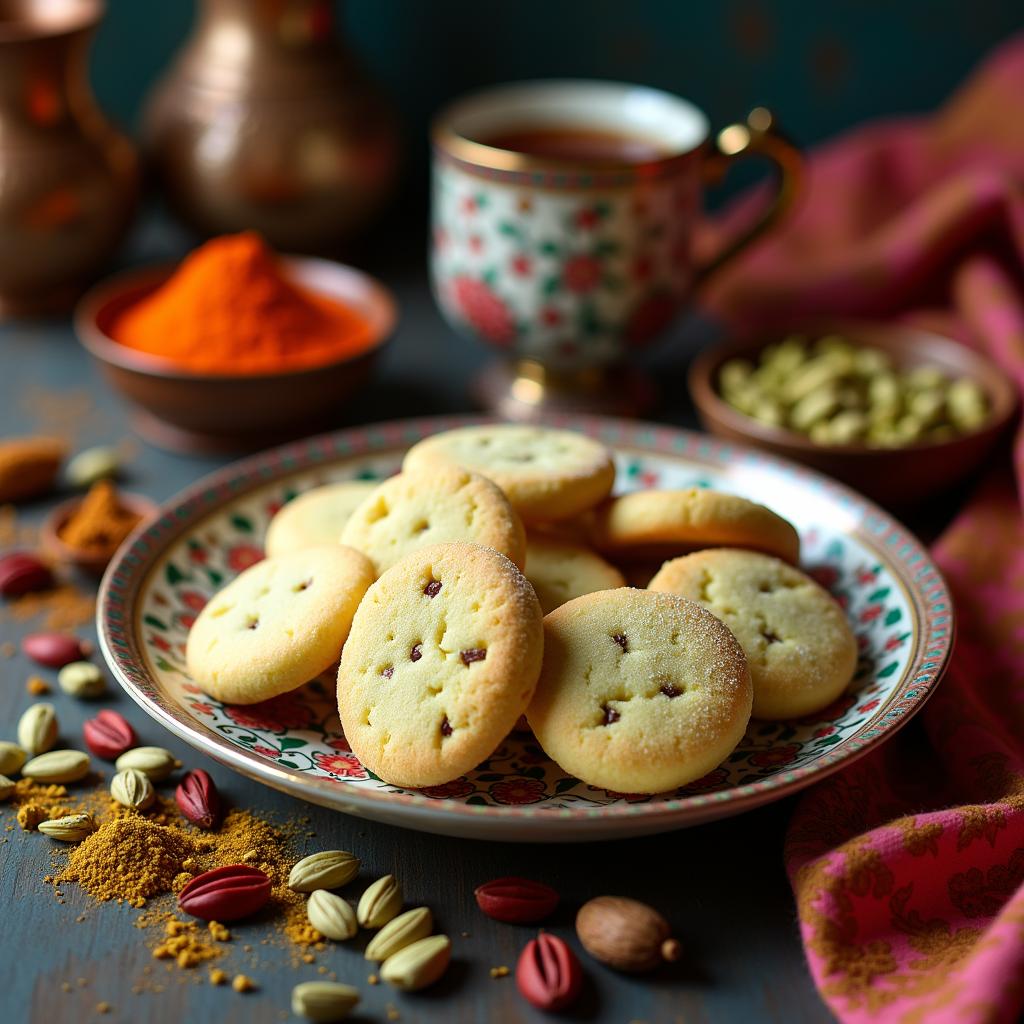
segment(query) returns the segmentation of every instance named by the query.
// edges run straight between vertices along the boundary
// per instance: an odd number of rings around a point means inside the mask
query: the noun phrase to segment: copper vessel
[[[292,252],[336,252],[366,225],[391,192],[397,161],[397,130],[391,109],[367,79],[334,30],[334,6],[331,0],[201,0],[196,29],[148,104],[144,129],[145,146],[169,203],[182,219],[203,233],[214,234],[251,228],[259,230],[275,247]]]
[[[4,316],[54,312],[69,307],[83,287],[102,270],[129,225],[137,193],[137,161],[134,147],[105,120],[94,100],[87,77],[87,52],[91,35],[105,8],[99,0],[0,0],[0,314]]]

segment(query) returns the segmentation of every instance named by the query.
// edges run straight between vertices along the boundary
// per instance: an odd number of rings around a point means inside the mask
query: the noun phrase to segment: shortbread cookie
[[[525,561],[525,534],[521,521],[500,489],[488,479],[461,467],[439,466],[403,472],[381,483],[355,510],[342,531],[341,541],[365,553],[380,574],[414,550],[439,543],[465,541],[494,548],[522,567]]]
[[[370,561],[357,550],[332,544],[268,558],[247,569],[212,598],[196,619],[187,640],[187,666],[192,679],[208,694],[226,702],[244,704],[260,702],[300,686],[335,664],[347,637],[356,608],[375,576]]]
[[[650,584],[650,590],[677,594],[700,603],[724,622],[736,636],[747,655],[754,687],[753,717],[765,719],[798,718],[824,708],[840,695],[852,678],[857,662],[857,642],[842,610],[831,596],[808,576],[779,559],[749,551],[721,548],[697,552],[666,563]]]
[[[467,772],[491,754],[529,704],[540,669],[543,647],[542,613],[533,590],[516,566],[505,556],[489,548],[467,543],[441,544],[417,551],[386,571],[370,589],[356,614],[337,675],[339,712],[346,739],[365,767],[391,784],[413,787],[443,784]]]
[[[598,442],[576,432],[524,425],[494,424],[462,428],[434,435],[414,445],[405,456],[404,469],[424,469],[445,465],[459,465],[483,474],[496,482],[525,521],[558,520],[573,516],[597,504],[610,493],[615,477],[614,465],[607,449]]]
[[[634,492],[610,499],[597,509],[591,521],[591,540],[604,553],[624,553],[632,557],[669,557],[695,549],[723,546],[750,548],[772,554],[796,564],[799,560],[799,535],[789,522],[766,507],[733,494],[698,488],[684,490],[650,490]]]
[[[317,487],[296,497],[283,506],[270,521],[263,546],[270,557],[320,545],[339,543],[343,528],[353,512],[377,485],[374,481],[351,480]]]
[[[626,585],[621,573],[594,552],[584,547],[545,536],[528,535],[525,574],[535,590],[543,611],[546,613],[574,598],[597,591],[618,588]]]
[[[750,674],[739,642],[719,620],[697,604],[673,595],[625,588],[586,595],[569,602],[544,617],[545,646],[543,671],[526,717],[539,743],[563,770],[594,786],[622,792],[655,793],[673,789],[705,775],[731,753],[742,738],[750,716],[752,693]]]

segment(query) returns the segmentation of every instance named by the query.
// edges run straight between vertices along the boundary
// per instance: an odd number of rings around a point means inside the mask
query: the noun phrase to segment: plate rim
[[[892,693],[858,733],[806,765],[731,789],[679,797],[665,801],[571,808],[473,805],[417,793],[342,787],[337,781],[303,776],[260,759],[189,716],[166,709],[142,689],[132,673],[151,678],[143,658],[133,658],[131,640],[142,651],[135,609],[125,611],[154,571],[163,553],[197,522],[240,496],[343,455],[355,456],[386,452],[432,433],[468,425],[500,421],[482,415],[449,415],[396,419],[337,430],[252,454],[205,475],[161,503],[158,514],[135,530],[116,553],[102,579],[97,597],[96,624],[101,652],[117,682],[147,714],[190,745],[243,774],[296,797],[336,806],[346,803],[356,815],[382,808],[448,821],[515,820],[527,824],[551,822],[601,829],[611,820],[663,818],[666,829],[685,823],[685,819],[730,815],[791,794],[847,766],[895,734],[927,701],[945,674],[955,642],[955,613],[946,581],[922,543],[896,518],[847,486],[813,470],[746,445],[727,442],[686,428],[640,421],[567,414],[544,418],[543,425],[578,430],[615,448],[629,447],[655,454],[684,456],[694,446],[696,454],[728,465],[740,459],[767,466],[820,489],[858,512],[858,524],[850,533],[873,552],[883,553],[882,539],[906,554],[904,559],[889,551],[883,560],[902,589],[918,626],[917,645]],[[942,637],[928,635],[940,616],[928,616],[929,605],[941,613]],[[917,685],[919,691],[892,707],[908,685]],[[879,528],[873,537],[862,528],[873,517]],[[911,579],[908,559],[912,559],[918,579]]]

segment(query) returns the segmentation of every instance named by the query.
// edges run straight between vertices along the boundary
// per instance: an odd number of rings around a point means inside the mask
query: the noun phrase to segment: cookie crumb
[[[222,985],[226,983],[228,979],[226,972],[219,968],[214,968],[209,973],[209,980],[212,985]]]
[[[231,984],[234,991],[240,993],[250,992],[256,990],[257,986],[253,980],[244,974],[239,974],[234,977]]]
[[[70,993],[72,990],[72,985],[66,981],[61,983],[61,990],[66,993]]]
[[[302,957],[303,962],[307,964],[311,964],[315,962],[315,957],[312,953],[308,953],[303,954]]]
[[[224,942],[229,941],[231,937],[231,932],[226,926],[214,920],[208,923],[208,929],[212,937],[215,941]]]
[[[490,977],[493,979],[497,979],[505,977],[509,975],[510,969],[505,965],[490,967]]]
[[[102,1014],[109,1014],[112,1008],[108,1002],[102,1001],[97,1003],[95,1008],[97,1013]]]
[[[400,1020],[400,1011],[392,1004],[388,1003],[386,1006],[386,1016],[389,1021],[396,1021]]]
[[[370,973],[367,978],[367,983],[372,986],[379,984],[379,979],[378,975]]]

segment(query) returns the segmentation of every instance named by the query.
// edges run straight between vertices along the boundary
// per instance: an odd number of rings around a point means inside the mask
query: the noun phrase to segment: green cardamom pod
[[[359,901],[356,914],[359,925],[365,928],[379,928],[391,921],[401,910],[403,899],[401,888],[393,875],[389,874],[379,879],[366,889]]]
[[[65,842],[78,842],[84,839],[96,829],[95,821],[89,813],[79,813],[65,816],[60,818],[47,820],[39,823],[37,830],[55,839]]]
[[[360,864],[359,859],[347,851],[322,851],[303,858],[293,866],[289,875],[288,887],[298,892],[312,892],[317,889],[334,889],[344,885],[357,875]]]
[[[126,768],[119,771],[113,776],[110,786],[110,792],[113,799],[123,806],[139,810],[145,810],[155,801],[155,791],[149,778],[140,770],[133,768]]]

